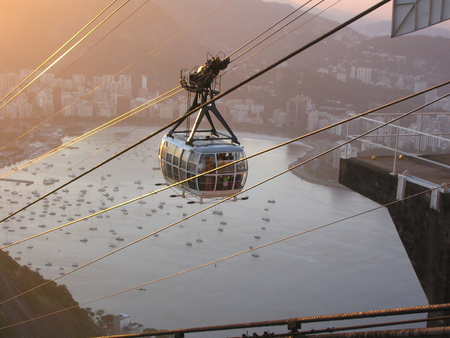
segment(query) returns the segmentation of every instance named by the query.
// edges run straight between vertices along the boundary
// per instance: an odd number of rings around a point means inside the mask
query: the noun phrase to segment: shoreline
[[[304,165],[290,171],[297,177],[311,183],[327,186],[334,188],[345,189],[345,188],[337,182],[328,178],[322,177],[319,175],[312,176],[305,172]],[[300,146],[304,148],[299,155],[297,160],[289,164],[288,169],[299,163],[301,158],[305,158],[307,154],[314,151],[318,146],[318,142],[309,141],[295,141],[289,144]],[[244,138],[276,141],[282,143],[287,142],[292,139],[284,136],[272,135],[267,135],[245,131],[241,133],[240,139],[246,139]],[[8,156],[8,161],[4,161],[0,164],[0,168],[2,168],[15,165],[15,164],[24,160],[33,160],[29,156],[29,152],[24,151],[23,153]],[[57,139],[53,137],[43,144],[47,146],[50,144],[54,145],[58,144],[56,148],[64,143],[62,139],[69,137],[69,135],[64,135]],[[116,126],[116,128],[128,129],[128,126]],[[35,154],[40,152],[45,153],[45,149],[34,151]],[[154,127],[145,126],[144,128],[154,129]],[[78,136],[70,135],[72,137],[76,137]],[[309,144],[312,142],[314,145]],[[125,130],[121,131],[125,133]]]
[[[310,183],[311,183],[338,189],[342,189],[346,190],[347,188],[343,186],[338,182],[331,180],[323,178],[318,178],[317,176],[313,177],[312,176],[305,173],[303,166],[299,167],[291,170],[291,173],[300,179],[301,179]],[[291,168],[297,164],[300,163],[300,160],[297,160],[289,164],[289,168]]]

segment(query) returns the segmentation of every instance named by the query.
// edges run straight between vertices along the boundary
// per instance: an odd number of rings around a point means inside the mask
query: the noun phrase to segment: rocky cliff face
[[[0,337],[16,338],[21,337],[31,338],[36,337],[90,337],[103,335],[99,328],[95,325],[86,311],[78,307],[65,285],[58,285],[52,282],[34,291],[5,303],[7,300],[47,281],[38,273],[20,265],[9,256],[7,252],[0,251]],[[71,307],[75,308],[39,319],[36,318]]]

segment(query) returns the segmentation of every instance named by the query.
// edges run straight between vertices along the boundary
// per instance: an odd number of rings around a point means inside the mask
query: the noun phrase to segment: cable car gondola
[[[187,114],[163,137],[159,152],[159,162],[162,173],[167,184],[173,184],[236,161],[238,162],[183,183],[176,186],[183,191],[183,197],[186,192],[201,198],[211,198],[228,197],[241,191],[246,181],[248,172],[248,165],[246,160],[238,161],[246,156],[244,151],[233,132],[212,102],[200,109],[192,128],[187,127],[186,130],[177,131],[178,127],[188,118]],[[220,85],[217,76],[221,69],[225,69],[229,62],[229,58],[221,59],[217,56],[208,60],[205,65],[190,73],[185,70],[181,70],[181,85],[190,93],[196,94],[186,113],[211,100],[218,93],[217,89]],[[226,130],[228,134],[217,131],[212,118],[213,114]],[[199,125],[205,116],[211,129],[199,130]]]

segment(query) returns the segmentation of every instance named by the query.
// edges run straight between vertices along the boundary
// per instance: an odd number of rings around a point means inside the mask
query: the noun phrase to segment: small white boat
[[[268,217],[264,217],[261,219],[267,222],[270,221],[270,218]]]
[[[79,240],[82,242],[86,242],[89,240],[86,238],[84,238]]]
[[[192,243],[189,241],[187,241],[186,244],[188,246],[192,246]]]

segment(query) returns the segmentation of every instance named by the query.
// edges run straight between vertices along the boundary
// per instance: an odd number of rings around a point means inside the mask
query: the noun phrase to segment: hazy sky
[[[380,1],[378,0],[342,0],[332,7],[333,9],[337,9],[342,11],[346,11],[352,14],[356,14],[374,5]],[[392,14],[392,1],[391,1],[375,11],[369,17],[373,19],[386,20],[391,20]],[[289,3],[299,5],[297,6],[304,4],[307,0],[274,0],[283,3]],[[338,0],[326,0],[318,7],[324,8],[336,2]],[[317,1],[311,1],[310,4],[313,5],[317,3]]]
[[[381,0],[340,0],[337,4],[330,8],[342,11],[349,12],[349,16],[344,18],[340,18],[340,23],[352,16],[365,10],[378,3]],[[392,19],[393,4],[394,0],[392,0],[385,4],[364,18],[374,21],[386,20],[391,21]],[[297,7],[309,1],[307,0],[263,0],[266,1],[276,1],[282,3],[289,3]],[[325,0],[322,4],[317,7],[324,9],[339,0]],[[450,30],[450,20],[448,20],[435,25],[449,30]],[[312,6],[322,0],[314,0],[309,3]],[[326,13],[322,14],[327,17]]]

